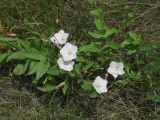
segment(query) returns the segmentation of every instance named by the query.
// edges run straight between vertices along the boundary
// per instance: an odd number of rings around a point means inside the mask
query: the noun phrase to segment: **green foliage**
[[[102,14],[102,10],[95,9],[95,10],[90,11],[90,13],[93,17],[94,19],[94,23],[97,29],[96,31],[92,32],[88,32],[88,34],[95,38],[100,38],[105,39],[119,32],[120,31],[115,28],[110,28],[106,27],[104,19]]]
[[[2,43],[15,42],[20,39],[16,38],[4,38],[0,37],[0,42]]]
[[[84,81],[84,82],[81,86],[84,90],[89,91],[91,91],[93,87],[92,83],[89,81]]]
[[[57,65],[50,67],[47,72],[47,74],[54,75],[52,76],[56,76],[60,75],[59,69]]]
[[[107,25],[106,25],[102,10],[100,9],[96,9],[90,11],[96,30],[87,33],[92,37],[96,39],[96,40],[80,42],[78,48],[78,53],[77,58],[75,61],[74,70],[71,72],[66,72],[58,67],[57,62],[57,57],[59,56],[57,48],[50,43],[48,39],[53,33],[55,28],[48,27],[48,29],[43,36],[37,31],[34,30],[27,26],[26,35],[32,35],[22,39],[16,38],[0,38],[0,42],[12,47],[8,47],[8,52],[0,54],[0,67],[8,62],[15,62],[15,68],[13,69],[13,73],[18,76],[22,75],[29,76],[33,77],[32,84],[36,84],[37,88],[43,92],[53,92],[58,89],[57,85],[63,83],[62,89],[62,93],[66,95],[73,89],[79,86],[86,92],[87,92],[89,97],[94,98],[99,97],[99,96],[93,87],[92,83],[94,79],[97,75],[101,75],[106,74],[106,70],[109,65],[109,62],[113,60],[117,61],[121,61],[125,63],[125,71],[126,73],[123,77],[119,75],[118,80],[113,80],[112,78],[109,80],[113,87],[119,86],[121,88],[132,85],[140,84],[138,83],[143,82],[148,84],[146,85],[153,86],[157,87],[158,82],[153,80],[152,81],[153,75],[158,76],[157,72],[159,68],[152,70],[148,69],[152,66],[158,66],[154,60],[151,60],[150,54],[154,53],[152,50],[158,48],[154,46],[143,46],[144,41],[142,40],[141,36],[131,31],[127,31],[125,32],[115,26],[111,28]],[[126,22],[127,26],[130,24],[131,20],[134,16],[132,11],[127,12],[127,18]],[[158,94],[150,93],[152,97],[148,97],[148,99],[158,102]],[[115,35],[117,36],[121,35],[122,32],[124,32],[120,40],[115,40]],[[30,24],[26,19],[26,25]],[[73,39],[73,42],[76,43],[77,41]],[[157,90],[154,90],[154,92],[158,93]],[[146,61],[142,60],[145,59]]]
[[[44,92],[52,92],[57,89],[56,86],[49,84],[47,84],[42,87],[38,87],[38,89]]]
[[[88,52],[93,53],[91,52],[95,53],[98,53],[99,51],[99,50],[95,44],[88,44],[90,45],[83,46],[79,48],[80,50],[80,52]]]

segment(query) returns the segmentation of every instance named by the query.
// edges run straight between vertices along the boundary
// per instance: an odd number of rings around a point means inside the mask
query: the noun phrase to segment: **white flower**
[[[117,79],[118,75],[122,75],[126,72],[123,70],[124,66],[122,62],[118,62],[112,61],[110,64],[110,65],[107,71],[108,71],[108,73],[112,74],[115,79],[116,77]]]
[[[64,61],[62,57],[58,59],[57,62],[60,68],[66,71],[72,71],[73,69],[74,61]]]
[[[99,76],[98,75],[93,83],[93,86],[98,93],[104,93],[108,91],[107,87],[108,81],[104,79],[103,79]]]
[[[69,61],[77,58],[77,54],[76,56],[77,50],[77,46],[73,45],[69,43],[66,43],[64,47],[60,50],[60,54],[61,54],[64,60],[65,61]]]
[[[50,39],[53,43],[57,44],[61,44],[61,45],[66,43],[69,35],[69,33],[65,33],[64,30],[60,30],[59,32],[54,34],[55,35],[50,38]]]

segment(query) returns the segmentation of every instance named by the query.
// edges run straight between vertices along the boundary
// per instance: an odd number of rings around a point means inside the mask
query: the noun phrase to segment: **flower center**
[[[100,88],[101,86],[101,85],[97,83],[95,84],[96,88]]]
[[[70,55],[73,53],[70,51],[69,50],[67,54]]]
[[[119,65],[116,65],[115,68],[116,69],[118,70],[120,68]]]
[[[65,40],[64,37],[61,37],[61,40],[64,41]]]

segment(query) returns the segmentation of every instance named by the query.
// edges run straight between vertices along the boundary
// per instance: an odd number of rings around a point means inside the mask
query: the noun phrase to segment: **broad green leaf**
[[[28,50],[30,47],[30,43],[28,41],[24,40],[17,40],[17,43],[21,50],[22,49]]]
[[[92,83],[89,81],[84,81],[84,82],[81,86],[84,90],[89,91],[91,91],[93,87]]]
[[[95,38],[101,38],[105,39],[119,32],[120,31],[115,28],[110,28],[112,29],[106,29],[108,30],[104,33],[100,32],[101,31],[88,32],[88,34]]]
[[[27,59],[38,60],[42,60],[44,57],[42,55],[35,53],[29,53],[22,51],[17,51],[19,52],[15,52],[10,55],[7,60],[7,61],[14,60],[23,60],[29,58]]]
[[[29,75],[33,74],[37,72],[37,66],[39,62],[37,61],[31,61],[28,74]]]
[[[59,69],[57,65],[55,65],[50,68],[49,69],[47,72],[48,74],[57,76],[61,74],[60,73]]]
[[[28,59],[24,65],[22,64],[18,64],[15,68],[13,72],[15,73],[13,74],[20,75],[21,75],[25,73],[28,68],[28,66],[30,62]]]
[[[125,39],[121,44],[122,49],[123,48],[131,44],[131,42],[127,39]]]
[[[84,62],[83,63],[87,61],[88,60],[83,57],[85,56],[78,56],[76,60],[76,61],[80,62]]]
[[[102,14],[102,10],[94,9],[96,10],[91,10],[90,13],[94,18],[94,23],[98,31],[105,31],[106,29],[106,27],[104,19]]]
[[[117,50],[121,47],[120,46],[118,43],[114,42],[108,42],[107,45],[111,48],[115,50]]]
[[[129,34],[130,38],[134,41],[132,42],[134,45],[138,45],[142,42],[141,37],[136,34],[132,32],[129,32]]]
[[[0,67],[6,62],[7,58],[9,55],[10,54],[5,53],[4,54],[0,54]]]
[[[112,29],[108,29],[104,35],[103,38],[107,38],[119,32],[119,30],[115,28],[110,28]]]
[[[83,52],[81,51],[85,52],[98,53],[99,51],[98,47],[97,46],[93,44],[89,44],[89,45],[84,46],[78,49],[80,49],[80,52]]]
[[[40,61],[37,65],[36,68],[37,66],[36,77],[37,81],[38,80],[47,72],[49,67],[49,63],[48,63],[44,61]]]
[[[37,87],[40,91],[45,92],[52,92],[57,89],[56,86],[49,84],[47,84],[42,87]]]
[[[25,73],[24,67],[26,67],[22,64],[18,64],[15,68],[13,72],[15,73],[13,74],[20,75],[21,75]]]
[[[91,98],[96,98],[100,95],[96,92],[94,92],[89,95]]]
[[[78,64],[76,64],[75,67],[75,71],[77,74],[81,74],[81,69],[82,63]]]
[[[28,69],[31,62],[30,60],[26,60],[24,67],[24,71],[26,71]]]
[[[9,42],[15,42],[15,44],[18,39],[19,38],[4,38],[0,37],[0,42],[4,42],[2,43]]]
[[[103,19],[99,18],[94,18],[94,22],[96,27],[98,31],[103,31],[107,29],[104,27],[106,27],[104,22]]]

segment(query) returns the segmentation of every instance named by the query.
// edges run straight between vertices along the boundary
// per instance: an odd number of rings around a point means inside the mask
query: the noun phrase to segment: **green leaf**
[[[28,74],[29,75],[33,74],[37,72],[37,66],[39,62],[37,61],[31,61]]]
[[[130,50],[132,49],[128,50],[127,54],[130,55],[134,54],[135,52],[136,54],[136,50]]]
[[[94,9],[96,10],[91,10],[90,13],[94,18],[94,23],[98,31],[105,31],[106,29],[106,27],[104,19],[102,14],[102,10]]]
[[[30,65],[30,66],[28,74],[29,75],[36,73],[36,79],[38,80],[46,73],[47,73],[49,67],[49,63],[45,61],[35,62],[37,61],[32,61]]]
[[[37,81],[38,80],[47,72],[49,67],[49,63],[48,63],[44,61],[40,61],[37,65],[36,68],[37,66],[36,77]]]
[[[81,74],[81,71],[82,63],[78,63],[80,64],[76,64],[75,67],[75,71],[77,74]]]
[[[86,62],[88,60],[83,57],[85,56],[78,56],[76,60],[78,62]]]
[[[44,85],[46,86],[41,87],[37,87],[40,91],[45,92],[52,92],[57,89],[56,86],[49,84]]]
[[[98,31],[103,31],[107,28],[105,28],[105,24],[103,20],[104,19],[98,18],[94,18],[94,22],[96,27]]]
[[[122,49],[123,48],[131,44],[131,42],[127,39],[125,39],[121,44]]]
[[[107,45],[111,48],[115,50],[117,50],[121,47],[120,46],[118,43],[114,42],[108,42]]]
[[[80,52],[83,52],[81,51],[85,52],[98,53],[99,51],[99,50],[96,45],[92,44],[91,44],[84,46],[78,49],[80,49]]]
[[[129,81],[127,80],[118,80],[113,83],[119,86],[122,87],[123,87],[129,83]]]
[[[91,91],[93,87],[92,83],[89,81],[84,81],[84,82],[81,86],[84,90],[89,91]]]
[[[132,44],[137,45],[138,45],[142,42],[141,37],[136,34],[132,32],[129,32],[129,35],[132,40],[133,40]]]
[[[48,74],[57,76],[60,75],[59,69],[57,65],[53,66],[50,68],[49,69],[47,72]]]
[[[18,64],[15,68],[13,72],[15,73],[13,74],[20,75],[21,75],[25,73],[24,69],[24,65],[22,64]]]
[[[98,39],[99,38],[103,38],[104,37],[104,33],[103,33],[99,31],[95,31],[93,32],[88,32],[89,35],[93,37]]]
[[[104,35],[103,38],[107,38],[119,32],[119,30],[115,28],[110,28],[112,29],[108,29]]]
[[[0,42],[4,42],[2,43],[9,42],[15,42],[15,44],[18,39],[19,38],[4,38],[0,37]]]
[[[128,72],[128,76],[131,80],[132,79],[136,81],[137,80],[141,80],[141,74],[140,73],[136,73],[132,71],[129,73]]]
[[[25,73],[27,69],[30,62],[30,61],[27,60],[25,64],[24,65],[22,64],[18,64],[15,68],[13,72],[15,73],[13,74],[20,75],[21,75]]]
[[[106,29],[108,30],[104,33],[99,31],[89,32],[87,33],[90,35],[95,38],[101,38],[105,39],[119,32],[120,31],[115,28],[110,28],[112,29]]]
[[[44,57],[42,55],[35,53],[28,53],[23,51],[20,51],[12,53],[8,58],[7,61],[16,60],[23,60],[29,58],[27,59],[38,60],[42,60]]]
[[[30,47],[30,42],[29,41],[21,40],[17,40],[17,43],[20,49],[23,49],[28,50]]]
[[[0,54],[0,67],[6,62],[7,58],[9,55],[8,53],[3,53],[5,54]]]
[[[68,89],[69,89],[69,86],[66,82],[62,90],[64,95],[65,95]]]
[[[100,95],[96,92],[94,92],[89,95],[91,98],[96,98]]]

